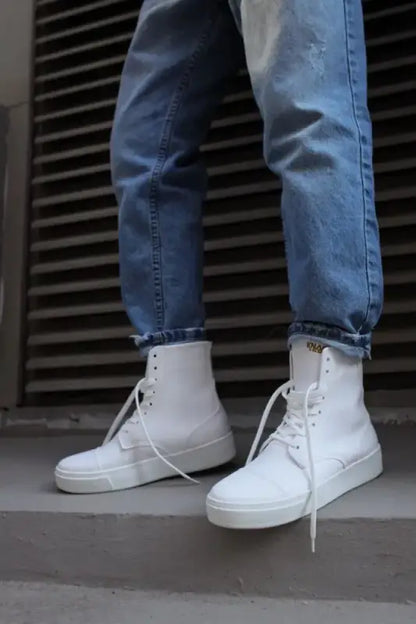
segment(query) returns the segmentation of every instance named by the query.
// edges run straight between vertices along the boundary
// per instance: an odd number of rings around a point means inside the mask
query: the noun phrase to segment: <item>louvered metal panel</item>
[[[36,19],[31,234],[25,368],[25,404],[118,401],[138,379],[137,352],[128,344],[129,327],[120,300],[117,260],[117,210],[110,182],[108,143],[121,68],[138,14],[138,0],[91,0],[81,5],[77,0],[37,0]],[[206,242],[205,293],[210,334],[215,342],[215,368],[223,396],[256,396],[268,394],[278,381],[287,377],[286,328],[290,319],[283,243],[278,210],[279,182],[265,169],[261,145],[262,124],[252,96],[247,75],[243,69],[236,77],[214,121],[204,151],[210,176],[205,219]],[[369,66],[369,94],[375,134],[375,166],[386,283],[386,302],[383,320],[375,336],[374,360],[368,364],[368,389],[396,389],[414,387],[416,364],[416,62],[416,1],[366,0],[365,5]]]

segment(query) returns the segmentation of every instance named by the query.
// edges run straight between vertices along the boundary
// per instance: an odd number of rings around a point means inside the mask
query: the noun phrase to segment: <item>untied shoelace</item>
[[[317,384],[311,384],[304,393],[294,392],[293,379],[280,386],[273,394],[266,406],[246,462],[246,466],[253,460],[269,417],[271,410],[279,396],[283,396],[287,402],[287,411],[279,427],[269,437],[261,447],[260,452],[273,440],[281,442],[296,449],[296,444],[292,438],[297,435],[306,436],[310,476],[311,498],[310,535],[312,552],[315,552],[317,521],[317,489],[313,448],[310,428],[309,415],[313,414],[315,407],[319,404],[323,397],[315,392],[318,388]]]
[[[173,464],[164,456],[160,452],[152,440],[146,425],[142,408],[151,405],[151,399],[153,395],[152,388],[156,380],[152,379],[142,378],[137,384],[130,394],[128,398],[114,420],[108,431],[102,444],[103,445],[107,444],[113,437],[124,420],[133,403],[135,402],[136,410],[131,418],[129,418],[123,426],[128,428],[128,424],[140,424],[150,447],[158,458],[177,473],[178,475],[195,484],[199,484],[199,482],[188,475]],[[143,395],[143,399],[140,403],[140,391]]]
[[[263,414],[254,440],[247,458],[246,465],[252,462],[257,450],[272,408],[279,396],[283,396],[287,402],[287,411],[280,425],[261,447],[260,452],[273,440],[279,441],[290,446],[296,446],[289,438],[295,435],[306,435],[309,463],[311,490],[311,509],[310,532],[312,552],[315,552],[317,517],[317,492],[314,459],[309,420],[309,415],[314,406],[319,403],[322,397],[312,394],[317,388],[317,384],[311,384],[305,393],[293,393],[293,381],[291,380],[277,388],[269,400]],[[151,405],[152,389],[155,379],[142,378],[132,391],[110,427],[102,444],[107,444],[113,437],[124,420],[134,401],[137,409],[131,418],[126,421],[125,426],[129,423],[141,425],[147,441],[156,456],[180,476],[193,483],[198,484],[200,483],[188,475],[177,467],[162,455],[152,440],[146,425],[142,408]],[[299,396],[302,397],[301,410],[299,410]],[[143,395],[143,399],[140,403],[140,391]]]

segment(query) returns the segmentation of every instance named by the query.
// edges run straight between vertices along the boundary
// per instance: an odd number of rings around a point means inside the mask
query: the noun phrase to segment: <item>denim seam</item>
[[[346,35],[346,47],[347,67],[349,87],[350,87],[353,116],[356,127],[359,140],[360,162],[360,172],[362,192],[363,208],[363,227],[365,254],[365,265],[368,299],[368,305],[361,325],[357,332],[360,333],[363,327],[368,320],[372,303],[372,299],[370,283],[369,270],[368,242],[367,237],[367,207],[365,178],[363,169],[364,157],[362,139],[362,133],[358,117],[354,85],[354,80],[352,74],[352,60],[353,52],[351,43],[350,16],[347,4],[351,0],[344,0],[344,15]]]
[[[340,348],[347,347],[355,350],[361,354],[360,357],[371,357],[370,334],[366,335],[360,334],[351,334],[341,328],[313,322],[293,322],[289,328],[289,345],[295,337],[302,336],[314,340],[325,340],[335,344]]]
[[[129,337],[134,339],[136,345],[143,354],[155,346],[160,346],[179,343],[194,342],[202,340],[206,340],[205,328],[195,327],[193,328],[178,329],[168,330],[164,330],[160,332],[149,332],[143,335],[134,335]]]
[[[190,77],[207,42],[215,19],[210,17],[194,51],[190,57],[184,72],[170,103],[161,138],[156,162],[151,175],[149,196],[152,246],[152,254],[155,297],[155,307],[157,327],[158,331],[162,331],[164,326],[164,301],[162,267],[162,258],[159,213],[159,184],[167,159],[175,118],[180,108],[181,100]]]

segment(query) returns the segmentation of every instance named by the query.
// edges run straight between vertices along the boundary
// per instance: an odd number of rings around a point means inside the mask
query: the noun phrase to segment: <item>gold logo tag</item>
[[[308,342],[307,345],[308,350],[315,353],[322,354],[324,347],[324,346],[318,343],[310,342]]]

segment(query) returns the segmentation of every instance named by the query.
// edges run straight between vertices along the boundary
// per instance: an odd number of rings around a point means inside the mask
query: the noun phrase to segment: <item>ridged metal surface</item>
[[[25,367],[25,403],[96,402],[119,400],[140,375],[137,354],[126,339],[131,332],[120,301],[117,259],[117,210],[110,182],[108,142],[123,60],[138,16],[138,0],[91,0],[80,5],[77,0],[37,0],[36,20],[31,236]],[[252,98],[246,71],[237,75],[214,121],[204,151],[211,179],[206,208],[206,298],[210,334],[215,342],[215,364],[222,394],[232,396],[266,395],[286,374],[286,326],[290,319],[283,244],[278,207],[279,182],[267,171],[262,158],[260,117]],[[375,166],[386,283],[386,302],[383,320],[374,338],[374,360],[367,365],[369,389],[411,388],[416,381],[416,1],[392,3],[386,0],[366,0],[365,5],[369,66],[369,95],[375,134]]]

